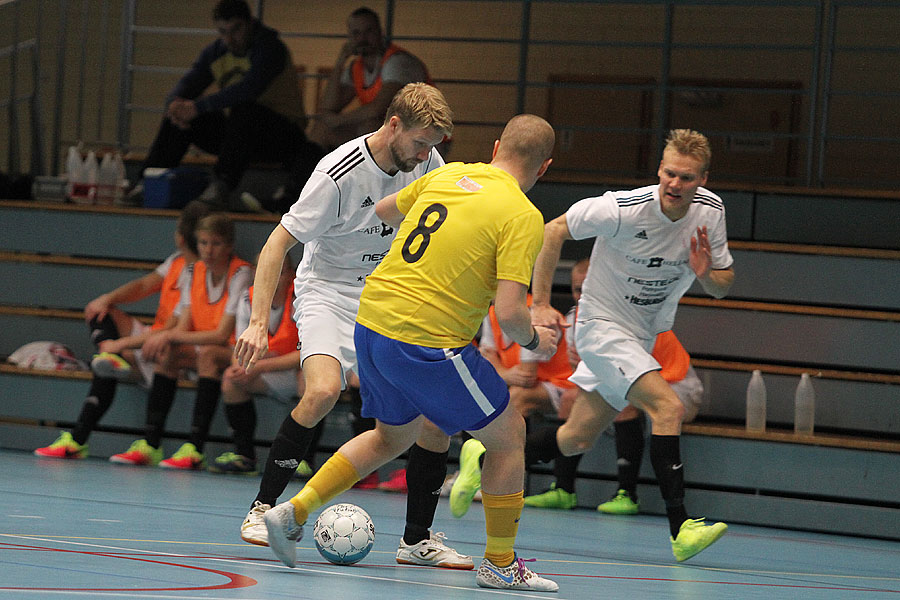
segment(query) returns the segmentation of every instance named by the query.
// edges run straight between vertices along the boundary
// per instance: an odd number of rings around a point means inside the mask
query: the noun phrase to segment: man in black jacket
[[[220,38],[203,49],[196,61],[167,96],[165,117],[140,172],[149,167],[173,167],[178,165],[191,143],[218,157],[213,180],[200,199],[215,206],[224,207],[228,193],[236,187],[249,163],[257,160],[282,162],[297,182],[304,182],[324,152],[307,140],[304,131],[307,122],[296,71],[289,49],[278,37],[278,32],[253,19],[246,0],[219,0],[213,11],[213,19]],[[215,83],[220,88],[204,96],[204,91]],[[133,198],[143,191],[139,186],[129,197]]]

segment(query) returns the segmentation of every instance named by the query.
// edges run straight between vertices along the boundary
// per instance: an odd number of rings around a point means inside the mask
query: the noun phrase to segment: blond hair
[[[202,218],[198,223],[195,232],[204,231],[219,236],[229,245],[233,246],[235,239],[235,228],[234,223],[231,218],[224,214],[220,213],[214,213]]]
[[[417,82],[405,85],[394,97],[386,112],[385,119],[385,125],[393,115],[399,118],[405,129],[433,128],[439,133],[445,136],[451,135],[453,129],[452,112],[442,93],[435,87],[425,83]]]
[[[701,173],[704,173],[709,170],[711,159],[711,150],[709,142],[706,136],[694,130],[688,129],[672,129],[669,133],[664,151],[673,150],[683,155],[691,156],[700,162],[702,166]]]
[[[520,159],[529,170],[537,169],[551,156],[555,141],[555,134],[553,128],[544,118],[531,114],[519,114],[509,120],[502,133],[499,142],[496,159],[503,160],[514,157]]]

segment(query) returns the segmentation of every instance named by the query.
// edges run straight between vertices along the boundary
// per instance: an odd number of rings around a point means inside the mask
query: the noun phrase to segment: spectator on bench
[[[614,420],[616,440],[618,479],[618,490],[614,498],[596,507],[599,511],[612,514],[636,514],[638,510],[636,488],[644,447],[643,412],[629,404]],[[703,392],[702,384],[690,364],[690,357],[672,331],[659,333],[651,355],[661,364],[660,374],[672,387],[685,407],[684,422],[691,422],[698,412]],[[557,456],[553,462],[555,481],[547,491],[525,498],[525,505],[540,508],[569,509],[576,507],[575,480],[582,453],[571,456]],[[573,266],[571,273],[572,296],[576,304],[565,316],[570,326],[565,331],[569,363],[574,371],[580,361],[574,342],[574,330],[577,313],[577,305],[589,264],[589,259],[582,259]],[[568,394],[568,410],[575,396],[573,388]],[[564,420],[568,415],[567,409],[565,414],[558,414]]]
[[[177,167],[191,143],[218,157],[213,180],[198,198],[218,208],[226,208],[230,192],[235,189],[248,165],[255,160],[282,162],[292,174],[293,183],[298,191],[323,154],[320,148],[308,141],[304,133],[307,122],[296,71],[289,49],[279,38],[278,32],[253,19],[246,0],[218,0],[213,11],[213,21],[220,37],[203,50],[191,68],[179,81],[166,99],[165,117],[140,171],[150,167]],[[140,182],[126,197],[126,204],[140,204],[144,187]],[[220,88],[207,96],[201,95],[214,83]]]
[[[270,310],[268,328],[269,342],[267,355],[257,362],[253,371],[249,373],[232,358],[231,364],[225,369],[222,380],[222,394],[226,416],[234,438],[234,451],[222,454],[208,467],[210,471],[218,473],[256,475],[257,471],[254,439],[257,419],[253,395],[268,395],[287,402],[295,401],[303,392],[305,384],[300,367],[300,358],[298,330],[293,317],[293,304],[295,297],[293,292],[294,264],[286,257],[280,274]],[[249,326],[253,290],[252,286],[242,295],[237,311],[235,330],[236,337]]]
[[[91,363],[93,374],[90,388],[75,426],[71,431],[65,431],[49,446],[36,449],[35,454],[43,457],[75,459],[87,457],[88,451],[87,440],[113,402],[118,380],[140,380],[149,385],[154,369],[153,364],[142,355],[140,348],[151,333],[173,327],[178,319],[172,316],[180,297],[180,285],[189,272],[184,268],[197,261],[197,244],[194,230],[198,221],[208,213],[208,207],[201,203],[190,203],[179,215],[174,236],[176,251],[152,272],[97,297],[87,304],[84,311],[93,342],[100,350]],[[160,297],[154,323],[147,326],[121,309],[119,305],[136,302],[158,292]]]
[[[382,123],[387,109],[396,93],[406,84],[414,82],[432,83],[426,68],[421,60],[397,45],[386,42],[377,12],[363,6],[352,13],[347,20],[348,37],[329,76],[323,96],[321,114],[314,115],[309,131],[312,140],[329,151],[348,141],[366,133],[377,130]],[[355,99],[360,106],[347,109]]]
[[[148,397],[145,438],[135,441],[127,451],[110,457],[111,462],[135,465],[160,465],[169,468],[195,470],[204,466],[205,458],[202,452],[220,395],[222,373],[229,364],[234,333],[237,305],[253,276],[253,268],[249,263],[233,255],[234,224],[225,214],[213,214],[202,219],[196,229],[199,259],[191,268],[191,276],[182,286],[176,314],[179,319],[175,327],[155,333],[142,346],[143,355],[157,364]],[[198,375],[197,388],[190,437],[172,457],[161,462],[163,454],[161,443],[166,419],[174,401],[179,372],[183,369],[195,369]]]

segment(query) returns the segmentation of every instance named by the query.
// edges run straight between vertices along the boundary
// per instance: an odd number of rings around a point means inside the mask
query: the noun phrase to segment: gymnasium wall
[[[822,69],[811,48],[833,3],[822,1],[820,13],[811,2],[742,6],[676,5],[672,22],[670,76],[674,82],[749,82],[774,88],[736,95],[676,93],[667,98],[674,125],[685,126],[704,119],[713,127],[774,133],[762,148],[723,139],[718,149],[720,182],[730,169],[743,178],[790,176],[818,151],[801,138],[788,148],[785,136],[826,128],[831,133],[822,161],[827,182],[859,188],[877,187],[895,176],[892,159],[900,133],[900,111],[893,110],[900,87],[900,49],[890,46],[900,35],[900,7],[840,6],[833,36],[843,50],[834,57],[827,121],[823,124]],[[403,46],[423,58],[456,112],[457,125],[452,160],[485,160],[502,123],[516,112],[523,1],[396,0],[393,5],[393,33]],[[40,33],[39,77],[33,78],[29,57],[21,53],[17,66],[17,90],[24,94],[39,86],[47,158],[51,158],[50,134],[58,119],[55,109],[58,52],[63,41],[65,64],[59,121],[61,146],[79,139],[99,145],[116,142],[123,2],[104,0],[71,1],[23,0],[0,6],[0,21],[9,24],[17,17],[18,27],[0,27],[0,47],[25,39]],[[530,2],[530,36],[524,76],[530,82],[568,81],[620,83],[658,80],[664,67],[665,7],[657,3]],[[574,167],[586,152],[592,168],[617,167],[623,159],[636,177],[652,174],[658,151],[654,135],[580,132],[578,125],[648,127],[634,111],[635,97],[594,87],[573,96],[543,85],[530,85],[524,95],[524,110],[574,124],[561,141],[571,146]],[[134,72],[132,104],[159,109],[165,94],[213,35],[210,13],[213,1],[172,3],[168,0],[141,0],[137,4],[137,26],[207,29],[208,34],[137,32],[135,39],[135,63],[154,72]],[[353,0],[265,0],[263,21],[283,32],[297,62],[309,73],[331,66],[343,41],[346,15],[364,3],[384,15],[389,2]],[[28,157],[30,108],[23,104],[16,126],[0,129],[0,165],[7,165],[10,136],[18,136],[22,157]],[[159,113],[134,112],[128,132],[131,148],[148,147],[158,123]],[[306,79],[305,99],[308,111],[315,111],[316,80]],[[0,59],[0,98],[5,97],[1,86],[10,84],[10,60]],[[578,181],[577,173],[566,174],[561,160],[551,177]],[[67,6],[65,40],[60,29],[60,6]],[[650,94],[651,117],[662,99]],[[794,96],[777,90],[779,86],[797,89]]]

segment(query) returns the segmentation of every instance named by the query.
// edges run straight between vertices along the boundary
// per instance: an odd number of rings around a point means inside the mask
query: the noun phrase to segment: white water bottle
[[[746,430],[754,432],[764,432],[766,427],[767,397],[765,385],[760,370],[754,370],[751,377],[747,388],[746,397]]]
[[[97,193],[97,188],[99,172],[99,167],[95,152],[93,150],[88,152],[84,165],[84,170],[87,189],[88,203],[95,204]]]
[[[113,157],[113,165],[115,172],[115,187],[113,195],[114,202],[118,203],[123,197],[126,185],[126,170],[121,152],[117,151]]]
[[[794,426],[795,434],[806,435],[812,435],[814,430],[815,395],[809,375],[807,373],[803,373],[795,392],[794,405]]]
[[[117,185],[118,173],[112,154],[105,153],[99,167],[97,182],[97,204],[112,205],[115,199],[115,192]]]
[[[83,171],[83,163],[79,148],[75,146],[70,146],[68,150],[66,164],[66,171],[67,181],[66,194],[68,198],[74,201],[79,201],[80,197],[84,196],[84,191],[81,186],[85,178]]]

